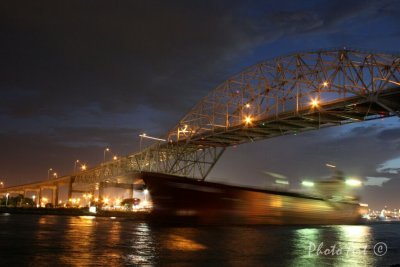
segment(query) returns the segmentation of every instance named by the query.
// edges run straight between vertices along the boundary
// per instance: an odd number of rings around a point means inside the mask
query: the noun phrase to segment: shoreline
[[[48,215],[71,216],[84,216],[107,217],[114,217],[135,219],[142,220],[147,218],[150,212],[140,211],[131,212],[127,211],[120,211],[100,210],[95,213],[89,212],[88,208],[43,208],[21,207],[0,207],[0,214],[21,214],[44,215]]]

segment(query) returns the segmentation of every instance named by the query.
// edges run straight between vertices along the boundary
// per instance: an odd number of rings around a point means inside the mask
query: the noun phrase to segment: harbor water
[[[357,225],[308,226],[193,226],[165,225],[158,223],[110,217],[33,215],[21,214],[4,214],[0,215],[0,266],[396,266],[400,266],[400,223],[388,223]]]

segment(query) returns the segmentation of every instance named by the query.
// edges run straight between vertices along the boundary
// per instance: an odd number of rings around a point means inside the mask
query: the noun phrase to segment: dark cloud
[[[377,137],[379,139],[384,141],[389,142],[399,143],[400,141],[400,128],[397,128],[393,129],[388,129],[381,131]]]

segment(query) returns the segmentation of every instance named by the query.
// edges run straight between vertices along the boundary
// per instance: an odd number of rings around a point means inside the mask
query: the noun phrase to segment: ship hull
[[[160,222],[174,222],[189,221],[201,224],[274,224],[278,225],[295,224],[355,224],[361,221],[361,207],[356,203],[334,202],[310,196],[289,192],[282,192],[271,190],[266,190],[201,181],[175,176],[156,173],[144,172],[140,175],[150,193],[153,205],[151,216]]]

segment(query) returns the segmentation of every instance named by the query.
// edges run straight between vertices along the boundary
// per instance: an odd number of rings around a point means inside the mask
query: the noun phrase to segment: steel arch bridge
[[[400,115],[400,56],[381,53],[372,53],[342,48],[333,50],[323,50],[314,52],[300,53],[261,62],[226,80],[195,105],[166,136],[167,142],[156,144],[136,154],[129,156],[130,165],[139,170],[152,171],[204,179],[227,147],[277,136],[297,133],[327,127],[398,115]]]
[[[141,170],[152,171],[204,179],[227,147],[286,134],[292,134],[327,127],[381,118],[400,114],[400,56],[381,53],[373,53],[344,48],[311,52],[298,53],[261,62],[233,76],[218,86],[192,108],[166,136],[167,142],[156,144],[139,153],[128,157],[132,164]]]
[[[160,141],[140,151],[117,160],[103,163],[95,168],[69,176],[76,187],[83,187],[93,191],[101,182],[118,183],[141,171],[150,171],[183,176],[199,179],[205,179],[227,147],[274,137],[369,120],[400,115],[400,55],[367,52],[352,49],[341,48],[337,49],[298,53],[261,62],[233,76],[218,86],[196,104],[165,136],[165,142]]]

